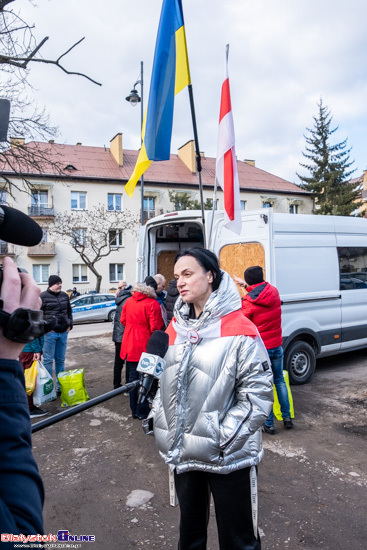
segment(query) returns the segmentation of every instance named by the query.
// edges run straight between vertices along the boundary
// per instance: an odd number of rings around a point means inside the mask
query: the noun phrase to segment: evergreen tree
[[[315,194],[316,204],[315,214],[349,215],[363,204],[358,199],[359,192],[354,184],[350,182],[350,177],[356,169],[349,169],[355,161],[350,161],[349,154],[351,150],[347,148],[347,139],[337,144],[332,144],[329,140],[338,127],[331,129],[332,117],[329,110],[320,99],[318,117],[313,117],[314,121],[313,129],[306,128],[310,135],[306,136],[306,152],[302,153],[305,158],[309,160],[309,164],[300,163],[301,166],[309,171],[310,175],[306,176],[297,175],[302,182],[301,187]]]
[[[176,211],[187,210],[200,210],[201,208],[200,201],[191,198],[191,194],[188,192],[176,192],[169,189],[169,201],[173,204]],[[213,203],[212,199],[207,198],[204,204],[204,210],[211,210],[213,207]]]

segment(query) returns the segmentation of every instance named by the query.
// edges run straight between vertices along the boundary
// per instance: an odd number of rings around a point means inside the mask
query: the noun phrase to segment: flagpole
[[[201,208],[201,213],[203,228],[204,247],[207,246],[206,240],[205,219],[204,207],[203,192],[201,172],[202,171],[201,158],[199,146],[197,127],[193,95],[192,83],[191,82],[188,86],[190,105],[192,119],[194,138],[196,158],[196,167],[198,172],[199,180],[199,185]]]
[[[213,201],[212,216],[211,221],[208,238],[208,249],[211,241],[214,219],[215,212],[217,209],[217,178],[215,177],[214,187],[213,196]]]

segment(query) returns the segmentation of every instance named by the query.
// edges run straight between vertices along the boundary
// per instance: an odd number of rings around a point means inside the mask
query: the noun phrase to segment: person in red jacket
[[[246,294],[242,299],[242,313],[255,324],[266,347],[271,363],[275,385],[285,428],[289,429],[293,428],[293,423],[291,419],[290,406],[287,389],[283,374],[283,355],[282,340],[281,317],[281,303],[278,289],[269,283],[264,281],[263,272],[261,266],[250,266],[244,273],[244,277],[245,281],[238,277],[234,277],[235,282],[246,290]],[[275,433],[273,412],[272,410],[263,427],[264,431],[272,435]]]
[[[121,345],[121,359],[126,360],[126,364],[129,374],[129,382],[133,382],[139,378],[139,373],[136,371],[141,354],[146,351],[147,343],[150,337],[154,331],[163,329],[164,325],[160,305],[156,298],[156,294],[157,284],[153,277],[148,276],[143,283],[138,283],[133,286],[133,294],[131,298],[128,298],[123,307],[120,319],[125,328]],[[130,390],[130,406],[133,418],[145,419],[150,411],[149,405],[146,399],[142,404],[137,404],[138,396],[138,389]]]

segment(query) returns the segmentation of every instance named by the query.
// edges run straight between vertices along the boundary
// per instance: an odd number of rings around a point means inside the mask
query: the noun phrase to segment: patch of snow
[[[92,426],[98,426],[102,424],[102,422],[100,420],[96,419],[92,419],[89,425]]]
[[[154,494],[148,491],[137,489],[138,490],[133,490],[128,496],[126,501],[126,505],[132,508],[135,508],[140,507],[144,505],[150,501],[154,496]]]
[[[75,454],[81,455],[84,454],[84,453],[89,451],[89,448],[74,448],[73,450]]]

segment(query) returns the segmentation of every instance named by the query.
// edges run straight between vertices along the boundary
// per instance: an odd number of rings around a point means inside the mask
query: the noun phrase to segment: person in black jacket
[[[3,331],[0,326],[0,489],[0,534],[22,534],[26,535],[43,534],[42,510],[44,498],[44,487],[32,451],[30,419],[24,380],[23,368],[17,359],[24,345],[9,340],[3,335]],[[19,273],[13,261],[6,256],[3,261],[3,279],[1,291],[4,311],[11,313],[18,308],[28,308],[34,310],[39,310],[41,303],[39,297],[40,290],[30,275],[26,273]],[[14,546],[10,542],[9,549]]]
[[[115,344],[115,356],[113,376],[113,385],[114,389],[122,386],[121,381],[121,375],[124,364],[126,361],[122,360],[120,356],[122,339],[125,327],[120,321],[123,306],[127,299],[132,296],[131,290],[133,286],[127,285],[126,281],[119,281],[115,299],[116,307],[117,305],[114,319],[112,339]],[[126,366],[126,376],[125,374],[126,385],[128,382],[128,372]]]
[[[80,292],[78,292],[76,287],[73,287],[72,291],[70,295],[70,299],[75,298],[81,295]]]
[[[168,325],[172,319],[173,315],[174,306],[179,295],[179,291],[177,289],[177,283],[176,279],[172,279],[169,284],[167,291],[166,300],[167,322]]]
[[[45,321],[55,321],[54,330],[45,335],[43,352],[44,358],[44,365],[52,377],[52,370],[53,364],[55,361],[56,389],[59,396],[60,393],[60,386],[57,375],[65,370],[65,361],[68,333],[73,327],[72,311],[68,294],[62,291],[62,281],[60,277],[56,275],[50,275],[48,283],[48,289],[41,293],[40,297],[42,301],[41,309],[43,310]]]

